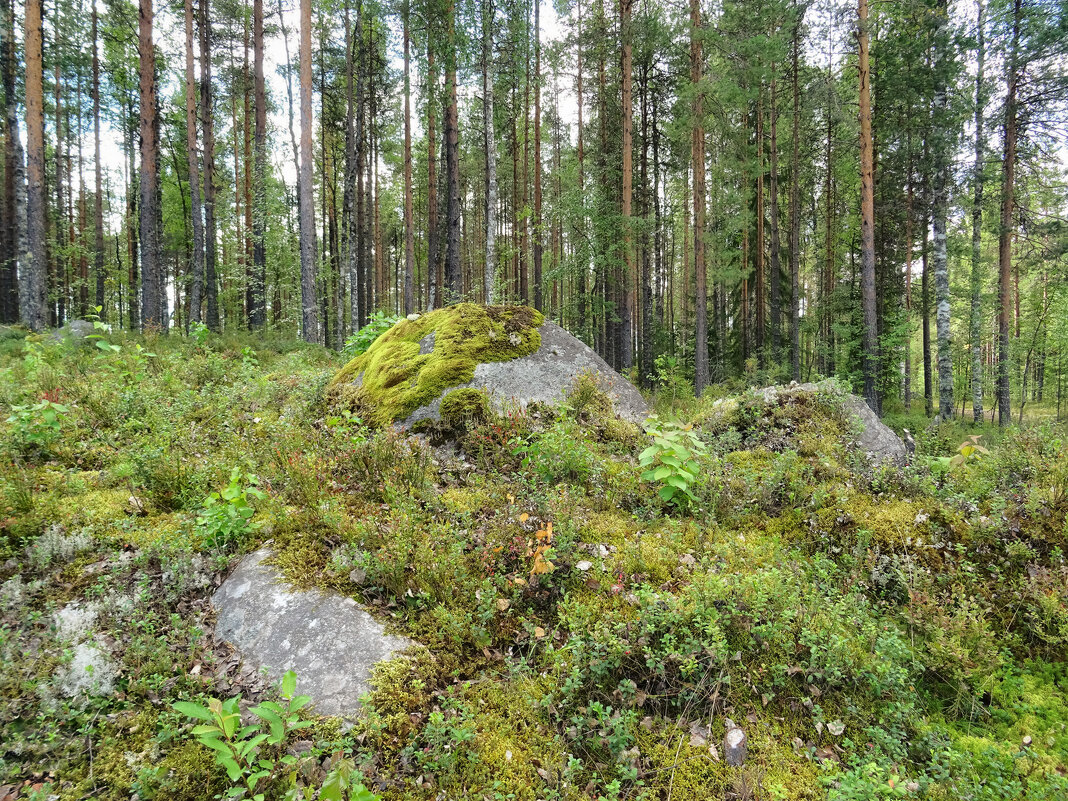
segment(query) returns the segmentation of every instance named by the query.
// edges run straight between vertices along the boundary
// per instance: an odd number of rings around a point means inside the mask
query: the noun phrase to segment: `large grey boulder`
[[[263,563],[271,552],[261,549],[244,558],[214,594],[213,601],[218,613],[215,636],[232,644],[246,662],[265,668],[270,678],[276,682],[290,668],[298,675],[297,692],[311,697],[316,711],[324,715],[350,717],[358,710],[360,697],[368,692],[372,667],[414,644],[410,639],[385,634],[383,627],[351,598],[318,590],[298,590],[287,585],[277,568]]]
[[[564,400],[580,375],[587,373],[595,377],[599,386],[612,400],[615,413],[622,419],[640,425],[649,414],[649,407],[637,389],[611,367],[591,348],[556,324],[546,320],[538,329],[542,343],[535,353],[509,361],[486,362],[477,365],[472,381],[450,388],[435,400],[417,409],[402,423],[406,428],[422,420],[440,420],[440,404],[445,395],[455,389],[469,387],[486,391],[492,403],[499,412],[512,405],[524,408],[532,403],[553,404]]]
[[[819,393],[838,401],[853,424],[853,430],[856,435],[856,446],[875,466],[888,465],[903,467],[907,462],[907,453],[905,445],[901,438],[885,425],[863,399],[842,389],[840,385],[830,379],[821,382],[767,387],[760,391],[766,403],[771,403],[786,393]]]

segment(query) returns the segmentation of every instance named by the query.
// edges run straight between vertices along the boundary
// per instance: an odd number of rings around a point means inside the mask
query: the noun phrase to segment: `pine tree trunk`
[[[971,310],[970,331],[971,353],[971,385],[974,423],[983,422],[982,301],[982,291],[983,277],[981,251],[982,209],[984,182],[984,157],[985,152],[984,111],[985,94],[984,87],[985,47],[984,28],[984,3],[979,0],[978,5],[976,60],[977,64],[975,102],[974,193],[972,211],[971,272]]]
[[[620,363],[623,369],[629,369],[633,363],[633,348],[631,332],[633,325],[633,311],[630,285],[634,275],[634,249],[632,231],[632,184],[633,180],[632,157],[633,144],[632,139],[632,59],[631,18],[632,0],[620,0],[620,18],[622,43],[622,208],[624,265],[621,285]]]
[[[773,77],[770,88],[769,174],[770,228],[770,319],[772,357],[774,366],[778,368],[781,355],[781,266],[778,194],[777,110],[776,82]]]
[[[764,136],[763,86],[758,95],[756,114],[756,146],[757,150],[756,163],[755,226],[755,240],[753,244],[755,271],[754,291],[755,321],[755,332],[754,341],[758,363],[762,366],[766,365],[765,343],[767,327],[765,297],[766,299],[766,279],[764,257],[764,234],[765,216],[764,183],[765,170],[763,150]]]
[[[26,111],[27,139],[27,232],[30,260],[19,276],[19,303],[22,322],[32,331],[42,331],[46,324],[46,291],[47,257],[45,235],[45,168],[43,88],[42,19],[41,0],[26,0],[25,9]]]
[[[300,79],[301,152],[299,182],[300,204],[300,253],[302,309],[302,334],[305,342],[320,343],[317,309],[315,225],[314,218],[312,137],[313,133],[312,98],[311,0],[300,0],[300,43],[299,47]]]
[[[1010,313],[1012,298],[1012,250],[1014,206],[1014,186],[1017,140],[1017,126],[1018,54],[1021,18],[1021,0],[1014,0],[1012,37],[1008,59],[1007,90],[1004,112],[1001,215],[999,239],[999,341],[998,364],[998,411],[999,425],[1006,426],[1011,423],[1010,396],[1011,364],[1010,359]]]
[[[539,0],[533,0],[534,10],[535,61],[534,78],[534,192],[533,257],[534,307],[540,311],[544,309],[543,296],[543,252],[541,163],[541,69],[540,4]]]
[[[801,14],[794,0],[794,12],[797,17],[793,34],[792,63],[793,112],[792,133],[790,203],[790,269],[791,291],[790,325],[791,347],[791,373],[793,380],[800,382],[801,378],[800,359],[800,326],[799,322],[800,298],[799,274],[800,270],[800,248],[799,151],[800,109],[799,98],[799,57]]]
[[[153,16],[152,0],[140,0],[139,15],[140,96],[141,165],[140,174],[140,245],[142,298],[141,302],[142,324],[145,330],[164,328],[163,311],[160,301],[162,288],[158,239],[158,151],[156,117],[157,113],[156,99],[155,58],[152,36]]]
[[[428,210],[428,258],[427,267],[428,295],[427,310],[433,310],[439,304],[437,281],[437,257],[439,246],[437,182],[437,162],[435,122],[435,105],[437,101],[437,80],[432,42],[428,42],[427,49],[428,72],[427,85],[427,118],[428,178],[427,206]]]
[[[94,136],[94,176],[95,196],[94,219],[94,264],[95,286],[95,304],[99,309],[98,314],[102,322],[106,320],[104,259],[103,190],[101,152],[100,94],[98,42],[98,16],[95,6],[92,11],[92,77]]]
[[[190,291],[190,318],[193,323],[201,322],[201,314],[203,279],[203,234],[196,134],[196,86],[193,49],[194,43],[192,0],[185,0],[185,23],[186,45],[185,57],[186,83],[186,143],[189,178],[193,235],[193,260],[192,279]]]
[[[860,140],[861,212],[861,289],[863,313],[863,363],[864,397],[870,408],[878,414],[879,407],[876,379],[878,368],[878,345],[876,333],[876,307],[874,229],[874,177],[868,29],[869,21],[867,0],[859,0],[858,9]]]
[[[693,113],[691,147],[691,159],[693,171],[694,239],[695,272],[696,288],[695,323],[695,383],[696,393],[699,398],[709,383],[707,332],[707,292],[703,242],[705,221],[705,181],[704,168],[703,89],[700,85],[702,78],[702,57],[700,0],[690,0],[690,52],[691,82],[695,90]]]
[[[0,321],[11,324],[19,322],[19,273],[29,268],[23,256],[22,242],[25,235],[24,211],[19,202],[19,195],[25,181],[25,175],[19,130],[16,94],[16,69],[17,63],[14,27],[14,0],[3,0],[0,4],[0,68],[2,72],[5,102],[4,125],[4,182],[2,208],[0,214],[2,221],[2,233],[0,243]]]
[[[345,160],[346,164],[343,203],[343,218],[345,222],[345,269],[350,287],[349,306],[350,324],[354,332],[359,326],[358,234],[356,208],[356,146],[353,60],[356,47],[350,21],[350,4],[346,2],[344,11],[346,62]]]
[[[204,275],[206,310],[206,325],[213,331],[220,331],[216,268],[216,241],[215,190],[214,184],[215,170],[213,112],[213,102],[211,88],[211,54],[210,39],[211,33],[209,0],[200,0],[199,23],[201,77],[200,92],[200,114],[203,139],[203,195],[205,240],[204,257],[205,271]]]
[[[456,303],[462,298],[462,276],[460,258],[461,230],[459,166],[458,111],[457,76],[456,67],[458,56],[455,32],[455,4],[449,10],[449,29],[450,47],[447,62],[446,83],[448,92],[446,114],[446,155],[448,200],[447,211],[447,241],[445,267],[445,280],[447,291],[446,303]]]
[[[266,185],[268,162],[266,147],[266,102],[264,64],[264,23],[263,0],[253,0],[253,24],[255,115],[255,133],[253,163],[253,201],[251,209],[253,214],[253,278],[252,307],[250,311],[250,324],[253,328],[262,329],[266,327],[266,253],[265,242],[266,220]]]
[[[405,252],[404,293],[404,315],[412,314],[415,310],[414,285],[415,277],[413,189],[412,170],[411,135],[410,80],[410,42],[409,21],[411,8],[409,0],[405,7],[403,36],[404,62],[404,184],[405,191],[404,202]]]
[[[496,227],[497,223],[497,169],[496,138],[494,129],[493,90],[492,70],[493,66],[493,34],[494,8],[492,0],[482,0],[483,52],[483,119],[486,163],[485,238],[484,297],[486,305],[494,303],[494,295],[497,279]]]

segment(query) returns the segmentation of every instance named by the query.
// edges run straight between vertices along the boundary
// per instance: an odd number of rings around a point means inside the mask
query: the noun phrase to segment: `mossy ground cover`
[[[212,639],[211,592],[233,559],[271,540],[278,565],[294,583],[352,594],[392,628],[426,646],[382,667],[362,718],[352,730],[321,720],[285,745],[300,761],[295,781],[314,787],[335,754],[351,756],[374,791],[386,799],[683,799],[1068,798],[1068,571],[1064,559],[1068,495],[1068,441],[1053,423],[1001,433],[959,425],[930,432],[911,421],[920,446],[914,464],[903,471],[866,471],[846,446],[845,423],[832,402],[788,397],[768,406],[751,394],[732,404],[687,403],[707,448],[689,506],[666,505],[642,476],[637,457],[649,442],[635,428],[603,418],[603,406],[582,389],[560,410],[484,417],[467,411],[459,458],[384,428],[370,428],[328,388],[341,363],[325,351],[292,343],[210,338],[199,347],[175,337],[110,338],[121,350],[28,341],[4,347],[0,404],[23,407],[46,401],[62,406],[58,430],[23,416],[0,431],[0,787],[15,786],[20,798],[208,799],[226,790],[226,778],[172,702],[265,693],[262,682]],[[233,486],[250,493],[248,526],[205,508],[205,498]],[[740,769],[722,760],[726,718],[745,727],[749,755]],[[971,433],[982,433],[991,452],[946,468],[941,462]],[[75,674],[88,650],[100,656],[89,679]],[[414,329],[402,339],[407,349],[425,335]]]

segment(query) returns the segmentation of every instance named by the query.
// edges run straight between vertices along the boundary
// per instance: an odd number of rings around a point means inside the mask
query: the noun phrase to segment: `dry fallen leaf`
[[[497,608],[502,612],[507,610],[510,606],[510,600],[503,598],[501,598],[496,601]]]
[[[534,634],[535,638],[540,639],[545,637],[546,635],[545,629],[539,626],[534,628]]]

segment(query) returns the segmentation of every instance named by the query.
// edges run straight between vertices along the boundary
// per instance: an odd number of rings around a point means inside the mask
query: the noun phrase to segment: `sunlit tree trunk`
[[[860,142],[861,212],[861,288],[863,315],[863,363],[864,397],[870,408],[878,414],[879,404],[876,383],[878,367],[878,344],[877,340],[874,231],[874,176],[868,31],[869,21],[867,0],[858,0],[858,11]]]
[[[302,319],[302,334],[305,341],[313,343],[320,342],[317,309],[315,226],[314,218],[312,137],[313,133],[312,96],[311,0],[300,0],[300,43],[299,47],[300,77],[301,156],[299,181],[300,205],[300,244]]]

